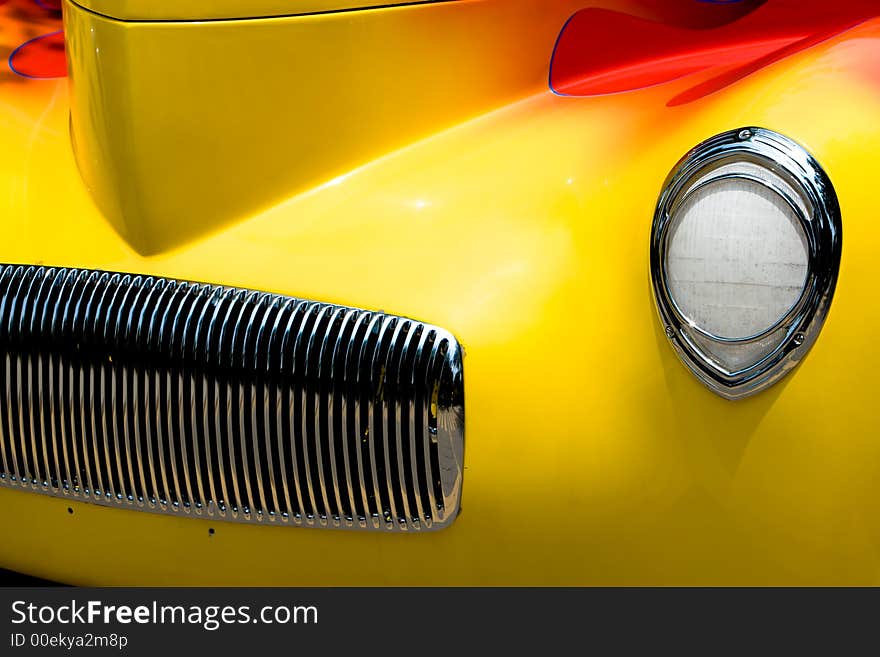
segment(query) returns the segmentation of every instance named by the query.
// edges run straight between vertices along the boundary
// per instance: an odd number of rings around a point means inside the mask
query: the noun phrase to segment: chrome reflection
[[[650,262],[653,290],[659,313],[666,334],[681,359],[706,386],[726,399],[736,399],[757,393],[779,381],[801,361],[815,342],[827,316],[838,276],[841,255],[842,227],[839,204],[831,181],[814,158],[795,142],[777,133],[761,128],[744,128],[719,135],[701,144],[682,159],[668,177],[657,206],[651,236]],[[717,335],[700,326],[680,309],[671,293],[666,266],[670,232],[678,211],[696,192],[715,182],[734,179],[760,184],[772,191],[796,217],[808,249],[806,281],[799,298],[786,313],[766,329],[748,337],[732,338]],[[768,175],[754,175],[754,170],[765,171]]]
[[[434,530],[449,525],[458,513],[462,480],[464,424],[462,354],[458,341],[444,329],[407,318],[254,291],[122,273],[0,264],[0,486],[135,510],[245,522],[392,531]]]

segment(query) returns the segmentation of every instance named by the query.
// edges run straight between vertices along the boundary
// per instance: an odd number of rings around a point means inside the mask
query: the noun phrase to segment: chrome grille
[[[421,530],[448,526],[458,513],[462,475],[463,439],[463,383],[460,346],[450,332],[406,318],[255,291],[122,273],[0,264],[0,420],[0,485],[112,506],[180,515],[262,523],[390,530]]]

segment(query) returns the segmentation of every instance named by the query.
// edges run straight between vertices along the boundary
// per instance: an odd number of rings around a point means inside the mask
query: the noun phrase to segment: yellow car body
[[[877,258],[880,233],[875,177],[880,138],[880,19],[873,19],[760,68],[722,89],[682,105],[667,102],[702,79],[700,72],[623,93],[576,98],[552,93],[547,84],[552,47],[567,18],[588,3],[583,1],[485,0],[337,11],[334,2],[289,15],[199,21],[107,18],[108,3],[80,6],[67,0],[63,7],[71,79],[21,80],[0,76],[0,261],[140,273],[263,290],[413,317],[450,329],[464,348],[466,426],[461,514],[449,528],[429,533],[377,533],[233,523],[112,508],[0,487],[0,566],[46,578],[83,585],[455,585],[880,584],[880,425],[877,412]],[[747,399],[729,403],[706,389],[678,360],[656,315],[647,260],[652,217],[663,180],[681,156],[702,140],[739,126],[761,126],[785,134],[807,148],[829,173],[840,201],[845,234],[839,280],[826,325],[806,360],[782,383]],[[131,1],[118,11],[149,12],[149,4]]]

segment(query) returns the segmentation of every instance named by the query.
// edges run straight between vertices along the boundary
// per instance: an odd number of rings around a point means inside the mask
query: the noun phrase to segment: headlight
[[[766,388],[790,371],[815,341],[829,307],[839,268],[841,245],[840,209],[831,182],[811,155],[789,139],[765,129],[749,128],[721,134],[695,148],[676,166],[667,181],[657,207],[652,233],[651,264],[654,292],[664,329],[685,364],[713,390],[729,399],[742,397]]]

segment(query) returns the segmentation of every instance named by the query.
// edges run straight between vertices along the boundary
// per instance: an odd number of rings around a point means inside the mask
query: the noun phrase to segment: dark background
[[[15,587],[38,586],[57,586],[57,584],[3,569],[0,569],[0,587]]]
[[[128,639],[124,657],[167,655],[248,655],[373,654],[363,647],[375,646],[385,655],[469,654],[459,647],[488,645],[498,655],[534,654],[637,655],[792,654],[875,655],[880,589],[400,589],[167,589],[16,589],[0,588],[0,654],[47,653],[47,648],[26,646],[7,649],[14,632],[25,636],[118,634]],[[247,605],[255,610],[265,605],[315,605],[319,610],[319,623],[281,624],[248,623],[228,625],[211,632],[198,623],[144,624],[95,623],[76,626],[56,623],[14,624],[10,611],[14,600],[36,605],[83,604],[98,599],[108,606],[152,604],[191,606]]]

